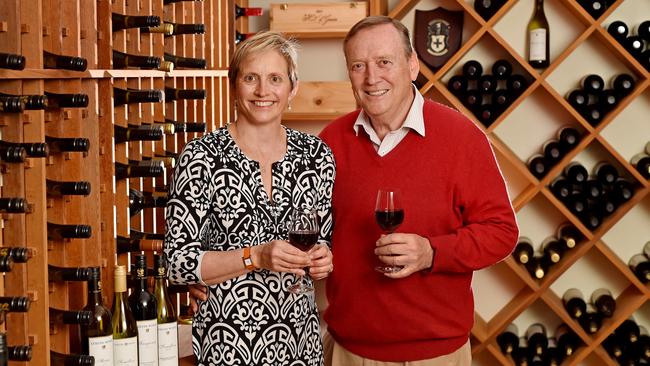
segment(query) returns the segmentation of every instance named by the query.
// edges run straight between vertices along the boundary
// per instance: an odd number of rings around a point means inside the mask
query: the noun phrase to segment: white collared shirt
[[[425,137],[425,129],[423,111],[424,99],[415,85],[412,85],[414,90],[415,96],[405,120],[399,129],[392,131],[385,135],[384,139],[380,140],[369,119],[363,110],[358,116],[353,127],[357,136],[359,133],[359,127],[362,127],[368,135],[379,156],[385,156],[397,146],[406,136],[410,129]]]

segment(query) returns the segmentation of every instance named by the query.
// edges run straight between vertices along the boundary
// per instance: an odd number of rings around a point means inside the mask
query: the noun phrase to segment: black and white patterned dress
[[[293,207],[317,207],[320,219],[320,240],[330,243],[332,225],[331,202],[335,171],[334,158],[328,146],[317,137],[286,128],[287,154],[272,166],[272,200],[263,188],[258,162],[246,158],[225,127],[188,143],[179,157],[170,188],[166,214],[165,252],[168,258],[170,282],[185,284],[201,283],[200,268],[203,255],[206,251],[229,251],[288,237],[287,224]],[[193,320],[193,349],[200,365],[289,365],[323,365],[319,318],[313,295],[297,295],[287,292],[286,288],[298,280],[294,274],[257,270],[217,285],[209,286],[208,300],[199,304],[199,310]]]

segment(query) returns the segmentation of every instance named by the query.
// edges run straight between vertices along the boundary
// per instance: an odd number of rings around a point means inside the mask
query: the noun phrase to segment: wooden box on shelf
[[[314,3],[284,3],[270,4],[270,29],[273,31],[279,31],[302,38],[320,38],[343,37],[351,27],[355,23],[368,15],[368,4],[362,0],[358,2]]]

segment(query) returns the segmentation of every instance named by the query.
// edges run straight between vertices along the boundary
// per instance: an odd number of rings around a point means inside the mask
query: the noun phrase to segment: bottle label
[[[118,339],[113,339],[114,359],[114,366],[138,366],[138,336],[134,337]]]
[[[155,366],[158,361],[158,346],[157,339],[158,335],[157,328],[157,319],[154,319],[137,321],[138,333],[139,363],[140,366]]]
[[[88,337],[89,349],[89,355],[94,356],[95,360],[95,366],[113,366],[113,359],[114,355],[113,344],[113,338],[111,333],[111,335],[96,337]]]
[[[178,366],[178,326],[176,322],[158,324],[158,354],[159,366]]]
[[[546,50],[546,43],[547,33],[546,29],[537,29],[529,31],[529,61],[543,61],[547,59]]]

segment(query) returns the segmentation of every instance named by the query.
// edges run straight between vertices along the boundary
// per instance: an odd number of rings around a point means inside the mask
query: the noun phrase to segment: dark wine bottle
[[[206,99],[206,89],[180,89],[169,87],[165,87],[165,101],[170,102],[168,101],[183,100],[191,100]]]
[[[10,146],[8,147],[0,145],[0,162],[7,163],[20,163],[24,162],[27,157],[27,153],[25,148],[21,146]]]
[[[158,345],[158,359],[159,365],[178,365],[178,330],[177,319],[174,308],[167,290],[167,274],[166,259],[165,255],[154,254],[154,271],[155,275],[154,288],[154,295],[156,299],[157,307]]]
[[[88,196],[91,191],[91,186],[89,182],[85,181],[58,181],[47,179],[46,182],[46,193],[48,197],[59,197],[69,195],[79,195]]]
[[[159,233],[145,232],[132,229],[131,229],[129,233],[130,237],[133,239],[139,239],[158,240],[164,240],[164,233]]]
[[[574,89],[568,94],[566,98],[569,103],[574,109],[580,113],[583,113],[587,108],[589,102],[589,98],[586,92],[578,89]]]
[[[13,259],[9,256],[0,254],[0,272],[4,273],[11,272],[13,268],[14,264],[14,263]]]
[[[646,327],[639,325],[639,330],[640,330],[638,339],[635,343],[635,357],[642,361],[647,363],[650,359],[650,335]]]
[[[158,103],[163,101],[163,92],[160,90],[135,90],[129,89],[127,90],[119,88],[113,87],[114,97],[114,104],[115,106],[127,104],[138,103]]]
[[[128,298],[128,302],[136,322],[138,329],[138,348],[139,360],[141,364],[156,364],[158,360],[157,325],[157,302],[155,296],[148,290],[147,283],[147,264],[145,255],[135,255],[135,269],[132,275],[135,286]]]
[[[575,288],[570,288],[564,292],[562,299],[564,307],[569,315],[574,319],[578,319],[585,313],[587,305],[585,301],[582,293],[579,289]]]
[[[49,149],[46,143],[28,143],[24,142],[20,143],[4,141],[5,140],[0,140],[0,148],[19,147],[24,147],[27,157],[38,158],[43,158],[49,156]]]
[[[24,100],[19,97],[12,97],[0,96],[0,112],[7,113],[19,113],[24,111],[26,106]]]
[[[589,208],[584,211],[583,213],[577,214],[582,223],[591,231],[596,230],[602,223],[602,217],[597,214],[593,209]]]
[[[597,106],[602,110],[605,114],[610,112],[612,110],[618,105],[619,101],[618,93],[612,89],[604,89],[598,96]]]
[[[527,167],[528,165],[529,170],[536,178],[540,179],[544,177],[548,172],[550,165],[546,158],[540,154],[535,154],[529,158],[527,162]]]
[[[587,306],[585,312],[578,318],[578,322],[585,331],[589,334],[596,334],[601,327],[602,323],[602,315],[598,313],[593,304],[587,302]]]
[[[514,100],[525,91],[528,86],[528,82],[524,76],[520,74],[513,74],[507,78],[506,83],[507,92],[511,95],[511,99]]]
[[[498,335],[496,339],[502,353],[508,355],[512,354],[519,346],[519,342],[518,329],[514,323],[510,323],[507,327],[503,332]]]
[[[164,135],[172,135],[176,133],[176,127],[173,123],[161,122],[155,122],[151,125],[151,128],[157,128],[162,129]]]
[[[0,247],[0,257],[6,257],[10,258],[13,262],[18,263],[27,263],[32,256],[32,252],[29,248],[23,247]]]
[[[615,359],[619,359],[622,356],[625,349],[622,341],[620,337],[614,332],[609,334],[606,338],[602,343],[603,346],[609,355]]]
[[[496,79],[501,80],[506,80],[512,73],[512,66],[510,62],[504,59],[499,59],[493,63],[492,68],[492,74]]]
[[[173,55],[169,53],[164,53],[164,60],[171,62],[174,64],[176,68],[185,68],[200,69],[204,69],[207,67],[207,63],[205,59],[193,58],[177,56]]]
[[[114,133],[115,143],[122,143],[132,141],[157,141],[162,140],[163,132],[161,128],[152,128],[149,126],[140,126],[126,127],[114,125]]]
[[[87,94],[79,93],[54,93],[45,91],[45,95],[47,96],[48,100],[47,108],[50,109],[75,108],[83,108],[88,107],[89,103],[89,98]]]
[[[117,265],[114,271],[114,299],[111,311],[112,315],[113,344],[114,350],[114,363],[117,365],[138,365],[138,327],[127,301],[126,271],[125,266]]]
[[[462,99],[468,89],[468,80],[464,76],[460,75],[454,75],[448,80],[447,86],[451,93],[455,95],[457,98]]]
[[[643,41],[640,37],[636,36],[628,36],[623,42],[623,47],[627,50],[629,54],[635,58],[640,58],[644,49],[644,45]]]
[[[165,171],[162,166],[143,166],[131,164],[115,163],[115,175],[116,179],[134,178],[147,177],[158,177],[163,175]]]
[[[549,237],[543,241],[541,246],[542,248],[543,255],[546,261],[553,264],[557,263],[561,260],[563,253],[562,247],[555,237]]]
[[[2,197],[0,200],[0,213],[26,213],[28,209],[28,205],[27,201],[23,198],[14,198]]]
[[[616,40],[620,43],[624,41],[628,34],[629,30],[627,24],[619,20],[617,20],[610,23],[607,28],[608,33]]]
[[[5,312],[28,312],[31,304],[31,300],[27,297],[23,296],[2,296],[0,299],[0,311]]]
[[[618,206],[628,201],[633,197],[634,193],[634,187],[632,183],[628,180],[624,178],[618,178],[611,189],[610,194],[615,204]]]
[[[534,355],[542,355],[547,348],[548,344],[548,340],[545,326],[540,323],[534,323],[527,328],[525,336],[526,336],[529,352],[529,354]]]
[[[120,30],[132,28],[153,27],[160,25],[161,21],[159,16],[133,16],[116,13],[113,12],[111,17],[112,21],[112,31],[115,32]]]
[[[60,267],[48,264],[48,280],[56,282],[73,281],[88,281],[90,274],[90,269],[86,267],[82,267],[70,268]]]
[[[89,323],[92,317],[92,312],[83,310],[78,311],[76,310],[66,310],[49,307],[49,313],[50,323],[59,324],[80,324],[85,325]]]
[[[65,354],[50,350],[50,358],[51,366],[95,366],[95,361],[92,356],[76,354]]]
[[[114,351],[113,346],[112,315],[109,309],[104,306],[102,297],[101,274],[99,267],[89,267],[88,291],[87,304],[83,309],[91,314],[91,318],[87,325],[81,327],[81,339],[82,353],[94,357],[96,366],[113,366]]]
[[[140,29],[140,33],[161,33],[165,35],[166,36],[172,35],[174,30],[172,23],[165,22],[157,26],[151,27],[141,27]]]
[[[604,317],[608,318],[612,317],[615,311],[616,307],[616,301],[612,295],[611,291],[605,288],[599,288],[592,293],[591,298],[591,302],[594,306],[599,314]]]
[[[549,25],[545,15],[544,6],[544,0],[535,0],[535,10],[528,24],[528,61],[531,66],[535,68],[545,68],[549,66],[550,55],[549,48],[550,34]]]
[[[479,108],[482,103],[482,95],[479,91],[475,90],[468,90],[465,95],[464,99],[462,101],[465,106],[471,111],[474,112],[478,111]]]
[[[636,28],[636,35],[643,39],[646,42],[650,42],[650,20],[645,20],[637,25],[635,28]]]
[[[644,284],[650,282],[650,260],[643,254],[636,254],[630,258],[628,263],[629,267],[638,279]]]
[[[539,280],[543,279],[547,273],[549,268],[549,264],[541,259],[543,258],[538,256],[534,256],[528,259],[530,260],[525,264],[525,266],[531,276],[536,279]]]
[[[263,8],[257,7],[241,7],[235,4],[235,17],[238,18],[242,16],[259,16],[263,15]]]
[[[562,159],[563,155],[562,149],[559,142],[553,139],[546,141],[542,147],[544,157],[550,166],[554,166],[556,164]]]
[[[205,24],[198,23],[194,24],[186,23],[188,24],[174,23],[169,23],[172,27],[173,30],[171,34],[166,36],[184,35],[185,34],[189,35],[196,34],[205,34]]]
[[[597,163],[593,171],[596,178],[604,187],[611,187],[615,183],[619,176],[618,170],[610,163],[606,161],[602,161]]]
[[[542,357],[542,366],[560,366],[562,362],[565,357],[560,353],[560,350],[558,350],[555,338],[549,338],[549,343],[548,347],[546,351]]]
[[[60,55],[48,52],[49,51],[43,51],[43,69],[62,69],[76,71],[86,71],[87,67],[87,60],[81,57]]]
[[[174,121],[170,119],[165,119],[165,122],[172,123],[174,124],[176,132],[201,133],[206,131],[206,122],[180,122]]]
[[[122,254],[131,252],[152,251],[160,252],[164,249],[164,244],[163,240],[143,239],[135,239],[118,235],[116,241],[117,253]]]
[[[602,77],[596,74],[589,74],[582,79],[581,84],[584,91],[588,93],[595,94],[601,92],[604,88],[605,83]]]
[[[145,69],[158,69],[160,66],[161,58],[152,56],[136,55],[125,53],[118,51],[114,50],[112,51],[113,61],[113,69],[123,69],[131,67],[135,67]]]
[[[147,208],[157,208],[155,207],[163,208],[167,205],[167,194],[159,194],[155,193],[151,194],[144,194],[141,191],[131,188],[129,190],[129,204],[130,216],[133,216],[139,213],[142,209]]]
[[[639,153],[632,157],[630,162],[642,176],[646,179],[650,179],[650,156],[643,153]]]
[[[529,366],[529,350],[528,350],[526,338],[522,336],[519,339],[519,345],[511,354],[513,361],[515,366]]]
[[[573,191],[567,199],[565,203],[566,206],[571,212],[579,217],[585,213],[588,209],[588,202],[586,196],[580,191]]]
[[[588,171],[583,165],[578,162],[572,162],[564,168],[564,175],[570,183],[577,186],[581,186],[585,183],[588,178]]]
[[[236,45],[253,36],[256,33],[240,33],[239,31],[235,31],[235,37],[234,41],[235,45]]]
[[[27,362],[31,361],[33,352],[31,345],[18,345],[14,346],[10,346],[7,348],[8,354],[8,360],[10,361]]]
[[[44,110],[47,106],[48,102],[48,98],[44,95],[17,95],[4,93],[0,92],[0,97],[7,98],[19,98],[24,104],[24,110]]]
[[[620,99],[621,99],[630,94],[634,89],[636,85],[636,82],[632,75],[625,73],[621,73],[614,77],[611,83],[613,89]]]
[[[607,3],[603,0],[579,0],[579,2],[582,6],[594,19],[598,19],[605,11],[607,8]]]
[[[63,152],[89,152],[90,142],[88,138],[70,138],[54,137],[46,136],[46,143],[49,148],[50,152],[58,153]]]
[[[574,352],[582,343],[579,337],[564,323],[562,323],[557,327],[555,332],[556,348],[562,357],[562,358],[566,357],[571,356]]]
[[[640,335],[640,329],[633,317],[630,317],[625,320],[616,328],[615,332],[618,337],[622,340],[623,344],[629,344],[637,342]]]
[[[534,250],[532,242],[529,238],[525,237],[519,237],[517,244],[513,252],[513,256],[518,263],[524,264],[528,263],[531,258],[532,258],[534,254]]]
[[[570,223],[564,223],[558,227],[557,232],[558,241],[567,249],[571,249],[575,247],[582,239],[582,235],[578,229]]]
[[[508,91],[503,89],[499,89],[492,93],[491,100],[492,104],[496,110],[497,114],[499,114],[506,110],[511,103],[512,102],[511,97]]]
[[[474,60],[469,60],[463,65],[462,70],[462,74],[466,79],[471,80],[478,80],[481,75],[482,75],[483,71],[482,65],[478,61]]]
[[[480,122],[482,122],[485,127],[489,127],[496,119],[498,116],[498,112],[493,105],[489,103],[486,103],[479,106],[476,112],[477,117]]]
[[[92,237],[92,228],[90,225],[74,224],[59,224],[48,222],[47,225],[47,232],[48,240],[59,240],[79,238],[80,239],[86,239]]]
[[[549,186],[550,190],[557,199],[563,202],[567,202],[569,196],[570,196],[573,189],[571,184],[564,176],[559,176],[553,180]]]
[[[586,197],[590,200],[597,200],[601,198],[604,194],[604,186],[597,179],[593,178],[589,178],[585,183],[582,191]]]
[[[0,53],[0,69],[5,69],[22,70],[25,68],[26,62],[25,57],[21,55],[6,53]]]
[[[494,76],[487,74],[485,74],[480,76],[477,82],[477,88],[481,93],[488,94],[492,93],[496,90],[497,86],[497,80]]]
[[[165,168],[174,168],[176,160],[175,157],[154,157],[142,156],[142,160],[133,160],[129,159],[129,164],[133,164],[143,166],[161,166]]]

